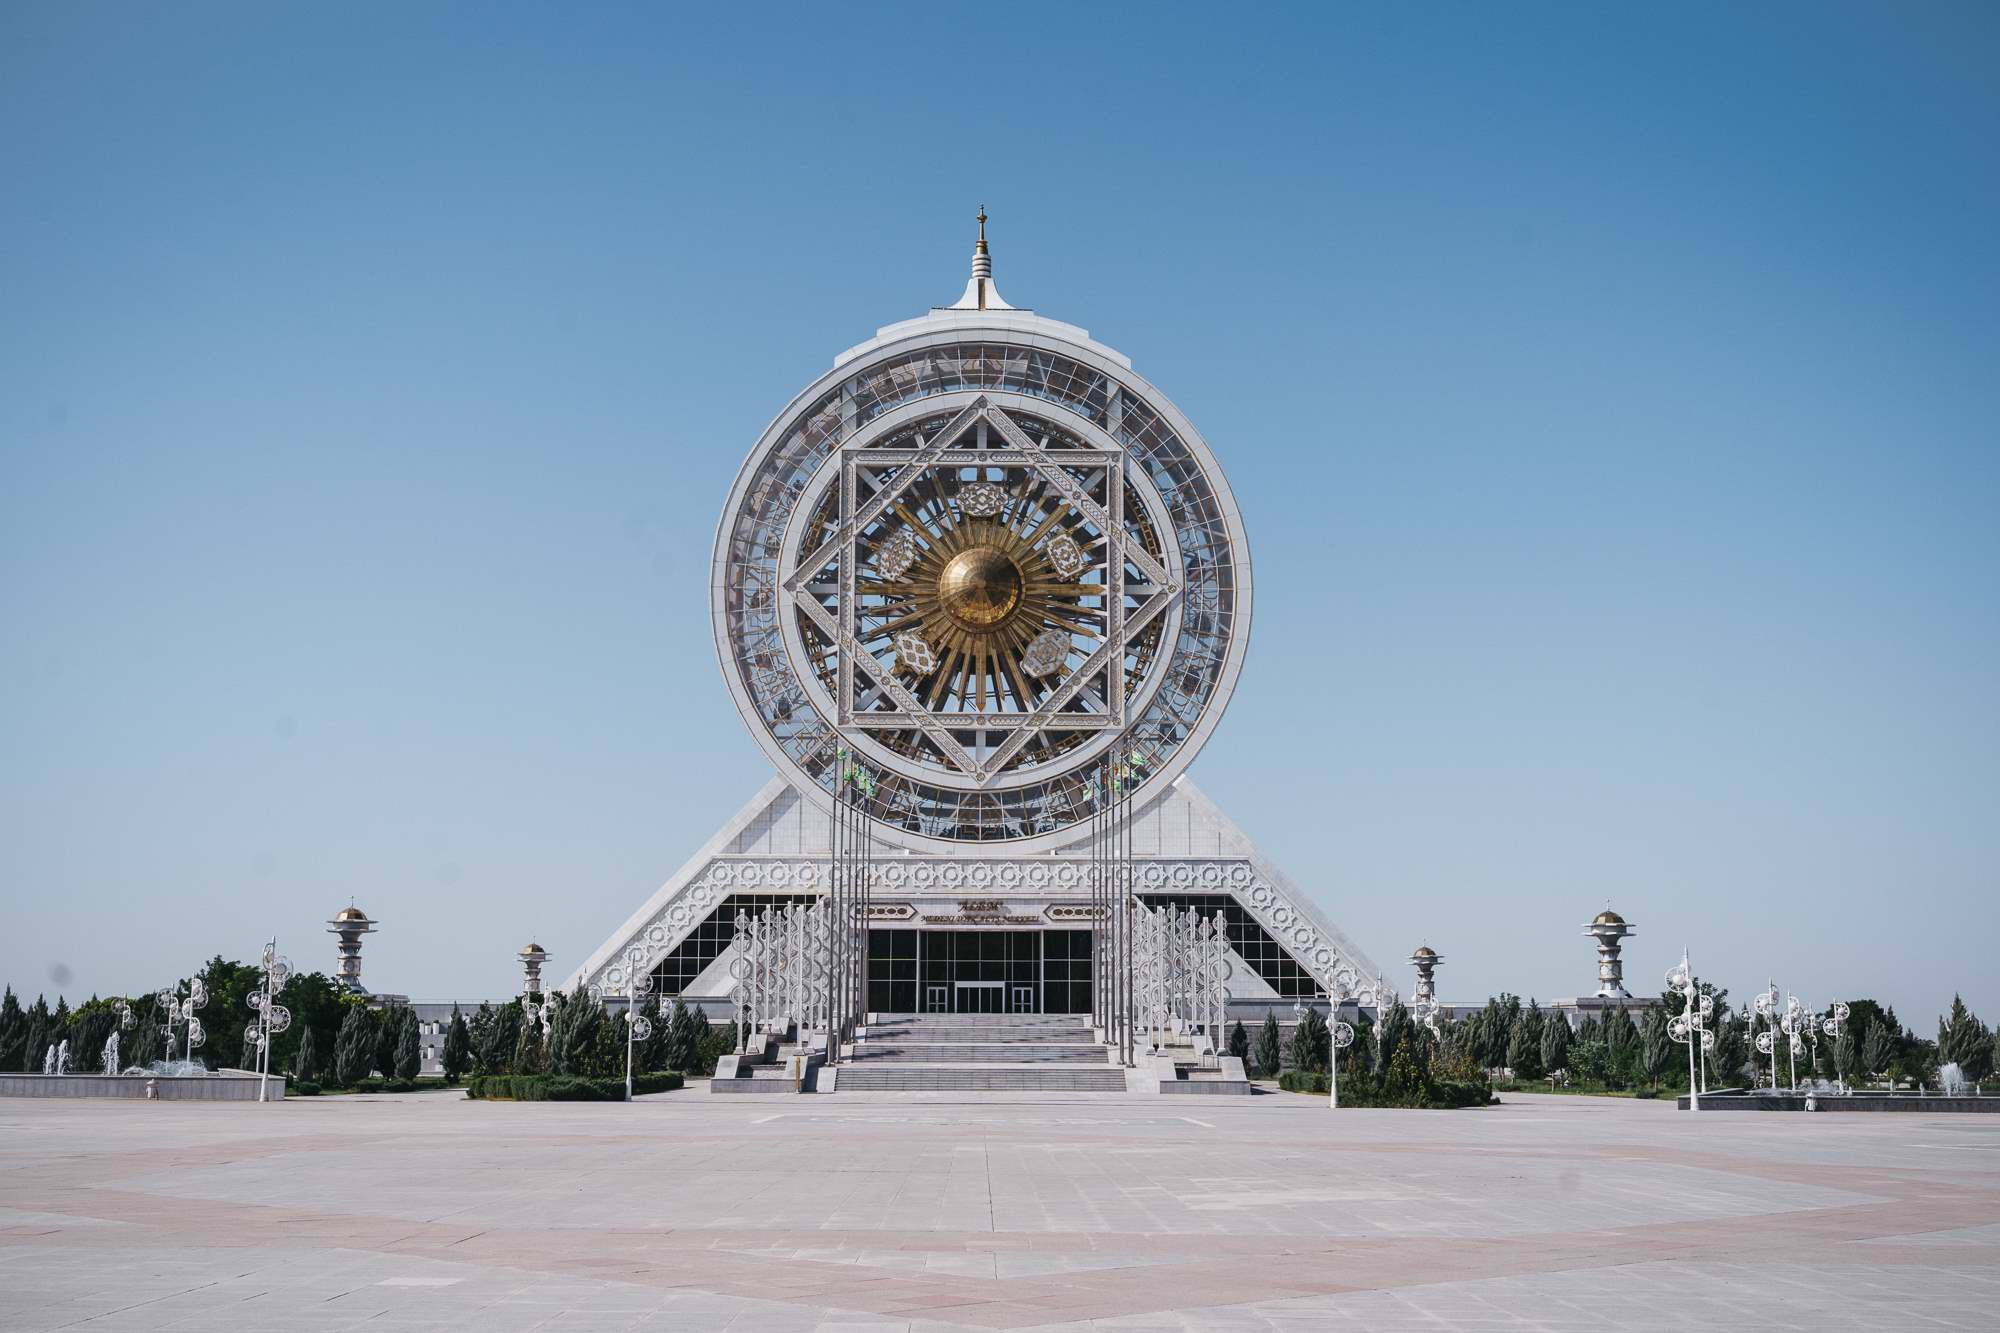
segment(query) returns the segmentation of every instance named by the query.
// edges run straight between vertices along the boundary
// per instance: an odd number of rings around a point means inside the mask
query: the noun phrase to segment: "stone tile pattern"
[[[1658,1104],[1539,1096],[1468,1112],[1330,1111],[1316,1099],[1277,1094],[1171,1112],[1117,1098],[868,1096],[771,1106],[688,1092],[625,1105],[473,1104],[448,1095],[305,1099],[272,1106],[0,1101],[0,1329],[692,1329],[795,1330],[1098,1329],[1147,1330],[1845,1328],[2000,1327],[2000,1127],[1985,1117],[1695,1116]]]

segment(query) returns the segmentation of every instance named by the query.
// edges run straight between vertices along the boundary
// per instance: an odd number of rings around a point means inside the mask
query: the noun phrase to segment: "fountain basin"
[[[1727,1090],[1701,1094],[1699,1110],[1758,1111],[1806,1111],[1809,1097],[1816,1112],[2000,1113],[2000,1095],[1863,1092],[1846,1094],[1801,1091],[1787,1092]],[[1681,1096],[1676,1103],[1681,1110],[1689,1109],[1689,1097]]]
[[[0,1073],[0,1097],[148,1099],[148,1085],[158,1100],[258,1101],[260,1077],[250,1070],[221,1070],[199,1075]],[[274,1073],[268,1080],[267,1100],[282,1100],[285,1095],[285,1078]]]

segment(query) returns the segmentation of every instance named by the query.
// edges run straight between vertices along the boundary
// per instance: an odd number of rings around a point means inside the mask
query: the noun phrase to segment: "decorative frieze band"
[[[1314,925],[1311,916],[1259,876],[1248,860],[1221,858],[1140,858],[1133,865],[1141,894],[1231,895],[1323,985],[1355,982],[1357,965]],[[817,894],[826,874],[825,857],[717,856],[692,877],[651,919],[609,955],[611,959],[588,979],[616,987],[625,981],[623,960],[628,947],[638,945],[653,964],[675,949],[729,894]],[[884,895],[1084,895],[1090,891],[1093,863],[1077,857],[939,857],[897,856],[873,862],[873,893]],[[1044,910],[1048,920],[1088,921],[1088,903],[1055,903]],[[908,904],[894,904],[898,920],[915,914]]]

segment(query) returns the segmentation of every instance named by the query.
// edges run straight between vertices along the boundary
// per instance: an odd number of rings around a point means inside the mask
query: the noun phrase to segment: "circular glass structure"
[[[880,837],[916,848],[1000,843],[1025,852],[1072,842],[1101,803],[1100,760],[1120,742],[1136,754],[1142,800],[1178,776],[1216,723],[1236,679],[1248,638],[1250,569],[1240,517],[1219,468],[1193,427],[1124,360],[1077,329],[1027,314],[948,310],[886,330],[801,394],[767,429],[739,473],[718,529],[711,594],[716,645],[727,682],[754,735],[782,772],[812,798],[830,804],[843,749],[875,778],[862,802]]]

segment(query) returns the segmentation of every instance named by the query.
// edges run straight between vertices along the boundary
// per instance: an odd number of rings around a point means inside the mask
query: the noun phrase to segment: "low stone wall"
[[[1810,1094],[1815,1112],[2000,1113],[2000,1096],[1963,1096],[1864,1093],[1841,1096]],[[1701,1097],[1701,1110],[1806,1112],[1809,1093],[1778,1093],[1707,1093]],[[1678,1109],[1689,1109],[1689,1097],[1677,1098]]]
[[[0,1097],[147,1099],[149,1084],[158,1100],[257,1101],[260,1077],[247,1071],[222,1071],[208,1076],[173,1076],[74,1074],[53,1075],[14,1073],[0,1074]],[[274,1073],[268,1080],[267,1099],[282,1100],[285,1095],[285,1078]]]

